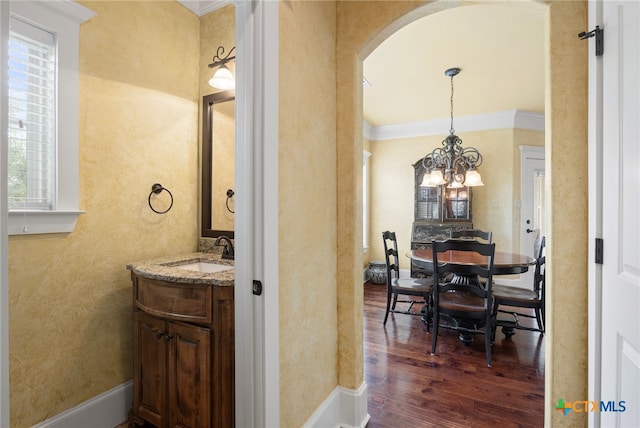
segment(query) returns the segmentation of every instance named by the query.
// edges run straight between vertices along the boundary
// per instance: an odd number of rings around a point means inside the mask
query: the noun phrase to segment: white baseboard
[[[31,428],[112,428],[127,420],[129,410],[132,403],[132,381],[129,381],[90,399],[34,426]]]
[[[53,417],[33,426],[32,428],[112,428],[127,420],[128,414],[132,401],[132,382],[129,381],[84,402]],[[345,428],[364,428],[368,422],[370,417],[367,411],[367,386],[364,382],[357,390],[353,390],[337,386],[304,425],[305,428],[324,428],[328,427]]]
[[[370,417],[367,411],[367,385],[363,382],[361,386],[356,390],[347,389],[339,386],[334,389],[303,426],[305,428],[324,428],[329,427],[352,428],[364,428],[368,422]]]

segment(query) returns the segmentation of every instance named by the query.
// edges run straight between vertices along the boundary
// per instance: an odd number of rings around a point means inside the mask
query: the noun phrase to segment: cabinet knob
[[[156,338],[159,339],[164,335],[164,333],[159,331],[155,333]]]
[[[167,342],[171,339],[174,337],[167,334],[165,334],[164,337]]]

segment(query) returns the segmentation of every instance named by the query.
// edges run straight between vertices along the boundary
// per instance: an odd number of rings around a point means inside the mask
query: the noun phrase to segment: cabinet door
[[[452,220],[460,220],[467,221],[471,220],[471,187],[462,187],[460,188],[444,188],[445,195],[444,218],[445,221]]]
[[[176,322],[168,322],[169,345],[168,366],[168,395],[169,427],[210,428],[211,422],[211,330],[203,327]]]
[[[133,337],[134,351],[134,380],[133,387],[134,391],[133,404],[136,414],[158,427],[163,426],[165,410],[167,346],[165,336],[165,321],[148,315],[142,312],[134,311],[134,333]]]

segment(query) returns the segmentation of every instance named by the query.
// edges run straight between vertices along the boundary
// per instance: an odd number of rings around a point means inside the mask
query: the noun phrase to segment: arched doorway
[[[548,279],[548,346],[546,350],[547,372],[545,419],[552,422],[556,417],[551,401],[565,395],[586,396],[586,332],[575,324],[586,324],[586,249],[573,239],[577,230],[586,230],[586,219],[574,219],[570,227],[565,227],[560,207],[561,196],[576,188],[580,191],[564,202],[583,213],[586,209],[585,184],[572,172],[572,177],[561,166],[563,162],[573,162],[575,154],[586,141],[586,93],[579,88],[586,88],[586,73],[572,71],[586,66],[586,54],[573,39],[576,35],[567,28],[586,26],[586,5],[560,2],[537,3],[531,2],[517,7],[541,7],[548,16],[548,46],[554,46],[546,52],[546,68],[553,78],[545,87],[548,119],[546,127],[547,164],[546,191],[548,211],[550,244],[547,255],[551,260]],[[338,279],[338,299],[355,302],[341,309],[340,321],[353,320],[362,309],[362,300],[358,301],[357,294],[361,294],[362,256],[361,196],[362,128],[362,59],[392,33],[413,20],[452,7],[449,3],[433,3],[417,7],[403,2],[376,3],[375,12],[371,4],[339,3],[338,14],[344,24],[338,26],[339,50],[337,54],[338,89],[337,94],[338,118],[337,127],[339,188],[348,190],[338,194],[338,234],[343,238],[338,243]],[[362,366],[355,366],[352,359],[339,367],[340,385],[356,389],[362,382]],[[345,351],[350,357],[363,356],[358,331],[363,326],[355,324],[353,337],[343,337]],[[586,153],[578,167],[586,176]],[[568,91],[575,96],[570,101],[561,95]],[[551,141],[561,141],[569,146],[553,145]],[[351,22],[359,22],[357,28],[347,26]],[[563,285],[553,290],[553,282]],[[570,333],[564,330],[569,325]]]

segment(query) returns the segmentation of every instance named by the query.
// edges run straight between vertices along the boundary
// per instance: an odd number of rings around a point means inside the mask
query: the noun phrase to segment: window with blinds
[[[52,33],[11,16],[10,21],[8,75],[8,210],[55,210],[56,171],[56,36]]]

